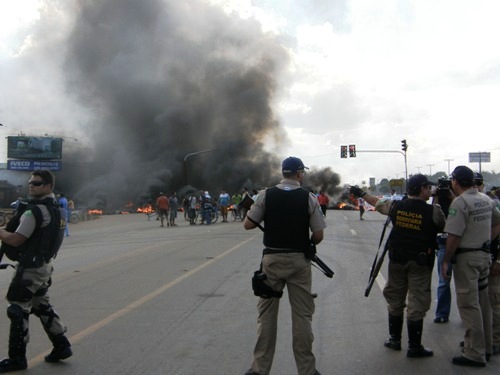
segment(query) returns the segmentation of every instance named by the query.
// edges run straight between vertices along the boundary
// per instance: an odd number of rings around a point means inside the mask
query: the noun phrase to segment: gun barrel
[[[319,267],[320,267],[323,272],[327,277],[332,278],[334,274],[334,273],[321,259],[317,256],[316,255],[314,260]]]

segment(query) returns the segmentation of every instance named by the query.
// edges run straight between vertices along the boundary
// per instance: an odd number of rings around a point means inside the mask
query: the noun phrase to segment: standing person
[[[376,211],[390,217],[393,227],[388,239],[389,253],[388,280],[383,291],[388,306],[389,338],[383,343],[387,347],[394,350],[401,350],[401,340],[405,305],[407,309],[408,344],[407,357],[417,358],[433,356],[433,350],[424,347],[421,343],[423,327],[423,320],[431,304],[431,288],[432,270],[434,264],[437,232],[441,232],[445,224],[445,216],[439,205],[430,205],[426,203],[431,195],[431,183],[423,174],[416,174],[408,180],[408,199],[402,200],[380,199],[365,192],[355,186],[351,187],[351,193],[356,197],[362,197],[365,201],[374,206]]]
[[[238,214],[239,217],[243,219],[243,218],[241,215],[241,208],[240,204],[242,200],[242,196],[237,191],[236,193],[232,195],[231,199],[234,206],[234,208]]]
[[[22,201],[22,197],[18,197],[16,201],[13,201],[10,205],[10,207],[14,209],[16,211]]]
[[[490,354],[496,355],[500,354],[500,273],[499,242],[499,237],[497,237],[492,239],[490,248],[492,260],[492,264],[489,271],[488,286],[488,291],[492,314],[492,353]],[[479,173],[474,173],[474,187],[478,189],[479,192],[483,192],[484,186],[483,176]],[[500,204],[496,200],[493,202],[497,205],[497,209],[500,208]]]
[[[359,210],[360,220],[364,220],[363,217],[365,211],[365,207],[363,198],[358,198],[358,206]]]
[[[249,206],[247,201],[245,201],[245,198],[248,199],[250,198],[251,200],[251,196],[246,186],[245,188],[244,186],[243,191],[241,196],[241,200],[238,206],[238,207],[242,219],[243,221],[246,216],[248,209]]]
[[[190,225],[195,225],[196,223],[196,213],[198,202],[198,200],[196,194],[195,195],[194,193],[189,196],[189,215]]]
[[[169,224],[168,219],[169,201],[167,197],[165,196],[163,192],[160,192],[160,194],[156,201],[156,205],[158,218],[159,218],[161,223],[160,227],[164,227],[164,219],[167,219],[167,227]]]
[[[437,235],[437,248],[436,252],[437,260],[437,271],[438,275],[437,300],[434,322],[440,324],[448,322],[451,309],[451,302],[452,298],[449,277],[442,277],[441,270],[446,250],[446,242],[448,235],[442,232]],[[439,183],[433,198],[433,203],[440,205],[446,217],[448,217],[449,207],[455,196],[451,189],[450,180],[444,179],[440,179]],[[452,271],[452,263],[448,262],[448,274],[451,275]]]
[[[178,204],[178,200],[176,194],[176,192],[173,192],[171,196],[169,198],[169,212],[170,210],[169,216],[169,220],[170,226],[176,226],[175,221],[175,220],[177,216]]]
[[[230,198],[229,194],[224,190],[226,189],[221,189],[221,192],[219,196],[218,202],[220,209],[222,217],[222,222],[228,222],[227,218],[228,214],[228,209],[230,202]]]
[[[450,277],[448,271],[448,262],[454,258],[453,274],[458,308],[465,330],[463,355],[452,358],[452,364],[463,366],[484,367],[488,356],[492,353],[491,314],[488,292],[488,278],[491,261],[488,244],[492,238],[496,238],[500,232],[500,212],[491,199],[473,187],[474,174],[467,166],[458,166],[453,171],[451,184],[453,190],[457,196],[451,203],[445,229],[448,234],[446,245],[446,251],[441,271],[443,277]]]
[[[58,200],[59,204],[63,211],[63,217],[64,217],[66,221],[65,232],[65,236],[69,236],[68,222],[68,201],[64,194],[65,193],[60,193],[59,196]]]
[[[311,322],[315,307],[312,292],[311,263],[305,256],[304,252],[311,241],[317,244],[323,240],[323,229],[327,226],[316,197],[300,186],[303,180],[306,168],[299,158],[289,157],[282,162],[283,179],[277,186],[263,190],[259,193],[256,201],[252,206],[244,222],[244,229],[255,229],[258,223],[265,221],[264,243],[265,247],[262,260],[262,271],[267,277],[265,283],[280,296],[286,285],[292,312],[293,351],[299,375],[320,375],[316,368],[316,361],[312,349],[313,337]],[[279,296],[269,298],[260,298],[258,304],[258,336],[254,351],[253,363],[245,375],[269,374],[273,360],[277,336],[277,324],[279,304]],[[311,237],[308,230],[312,231]]]
[[[319,193],[319,194],[317,197],[323,214],[326,218],[326,211],[328,207],[329,203],[329,198],[322,189]]]
[[[5,230],[0,228],[1,251],[11,259],[17,261],[15,273],[7,293],[8,306],[7,315],[11,322],[9,337],[8,357],[0,362],[0,373],[27,369],[26,348],[29,337],[29,317],[31,313],[39,317],[43,327],[53,345],[53,350],[45,358],[45,362],[56,362],[68,358],[72,355],[71,345],[65,335],[66,328],[51,305],[49,299],[48,290],[52,283],[51,278],[53,271],[52,261],[56,254],[63,240],[65,222],[58,203],[53,193],[55,178],[49,170],[37,170],[32,172],[29,182],[29,193],[33,199],[20,210],[9,223]]]
[[[72,213],[75,208],[74,202],[71,198],[69,199],[68,200],[68,211],[67,215],[66,224],[68,226],[70,222]]]
[[[200,224],[203,225],[205,221],[206,217],[205,216],[205,209],[204,205],[205,201],[205,194],[203,190],[200,190],[198,200],[199,198],[200,216]]]
[[[204,196],[203,194],[201,203],[203,208],[203,211],[204,219],[207,225],[211,225],[211,216],[213,207],[212,204],[212,199],[208,191],[205,191]]]

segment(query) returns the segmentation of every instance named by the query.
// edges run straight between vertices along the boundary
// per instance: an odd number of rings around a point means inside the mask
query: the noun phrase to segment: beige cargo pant
[[[263,271],[267,276],[267,283],[276,291],[283,291],[287,287],[292,314],[292,332],[294,357],[299,375],[311,375],[315,373],[316,363],[312,348],[314,338],[311,327],[312,317],[315,310],[314,300],[311,291],[312,282],[310,261],[306,259],[303,253],[293,253],[289,254],[277,254],[265,255],[262,261]],[[274,356],[277,336],[278,315],[280,299],[276,298],[266,299],[260,298],[258,304],[258,336],[254,351],[254,359],[251,367],[252,371],[260,375],[266,375],[270,372]],[[282,373],[278,368],[277,373]]]
[[[453,269],[453,273],[457,298],[457,305],[463,323],[465,327],[464,344],[464,356],[471,360],[486,363],[485,352],[491,353],[492,349],[491,318],[491,309],[487,287],[489,271],[491,260],[489,253],[481,251],[475,251],[458,254],[456,257],[457,261]]]
[[[405,307],[407,307],[407,319],[413,321],[418,321],[423,319],[430,307],[431,301],[431,290],[432,268],[420,265],[413,261],[409,261],[405,264],[401,264],[390,261],[388,271],[388,279],[383,291],[388,307],[388,311],[390,315],[398,317],[403,316]]]

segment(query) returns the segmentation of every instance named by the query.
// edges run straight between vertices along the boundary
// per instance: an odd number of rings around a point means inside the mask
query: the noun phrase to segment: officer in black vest
[[[279,299],[286,285],[292,312],[293,350],[299,375],[319,375],[312,349],[313,337],[311,322],[315,307],[311,290],[312,284],[310,260],[306,259],[305,252],[311,240],[316,244],[322,241],[326,222],[315,195],[300,187],[304,177],[306,168],[299,158],[289,157],[282,162],[283,180],[275,187],[262,190],[248,212],[244,224],[245,229],[255,229],[258,223],[264,221],[264,248],[262,262],[262,271],[267,277],[265,283],[276,292],[272,296],[260,297],[258,304],[258,337],[254,352],[254,358],[251,368],[245,375],[259,375],[270,374],[276,343]]]
[[[390,336],[383,345],[394,350],[401,350],[401,338],[405,307],[407,307],[407,324],[409,345],[406,356],[416,358],[433,356],[432,350],[425,348],[421,343],[423,320],[431,305],[431,283],[435,254],[437,233],[443,230],[446,218],[439,205],[431,205],[426,203],[431,196],[431,183],[423,174],[416,174],[408,182],[408,198],[400,201],[395,201],[388,199],[380,199],[363,191],[358,187],[351,187],[351,193],[357,197],[361,197],[375,208],[378,212],[390,216],[393,227],[389,236],[389,265],[388,280],[383,292],[388,305]]]
[[[51,284],[51,277],[53,270],[52,262],[63,240],[65,225],[65,218],[61,215],[60,208],[52,191],[56,180],[49,170],[38,170],[33,172],[29,181],[29,193],[34,199],[27,203],[22,203],[26,206],[7,224],[6,230],[0,229],[1,252],[6,254],[8,258],[17,262],[16,271],[8,290],[7,297],[9,303],[7,314],[11,322],[9,340],[9,357],[0,361],[0,373],[27,369],[26,346],[29,339],[29,317],[31,313],[39,317],[44,329],[54,346],[52,352],[45,357],[46,362],[55,362],[70,357],[72,353],[70,344],[65,335],[66,328],[49,302],[48,289]]]

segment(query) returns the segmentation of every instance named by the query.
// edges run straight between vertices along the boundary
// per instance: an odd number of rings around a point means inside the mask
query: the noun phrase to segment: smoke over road
[[[190,187],[217,192],[223,187],[231,192],[246,186],[250,189],[271,185],[279,179],[280,159],[275,154],[287,138],[273,110],[280,85],[281,73],[288,64],[288,53],[274,35],[263,33],[257,21],[226,14],[219,8],[199,1],[133,0],[88,0],[80,2],[76,11],[74,27],[67,40],[67,53],[64,65],[66,86],[71,95],[92,114],[90,130],[93,141],[92,160],[84,170],[67,170],[64,175],[65,188],[75,191],[74,197],[93,206],[96,201],[116,209],[129,200],[137,203],[161,191],[182,193]],[[341,178],[329,169],[309,172],[308,181],[311,187],[332,193]],[[67,157],[70,162],[78,160],[80,155],[70,153]],[[297,150],[297,156],[308,150]]]

